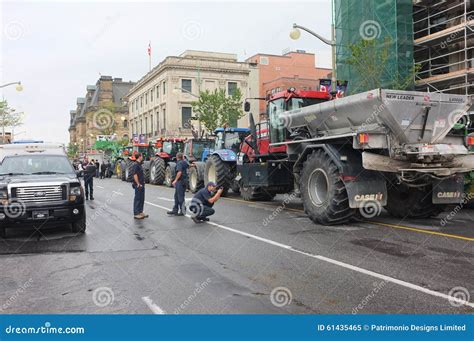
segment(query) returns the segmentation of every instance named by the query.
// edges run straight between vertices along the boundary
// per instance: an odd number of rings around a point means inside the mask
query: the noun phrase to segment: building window
[[[237,88],[237,83],[235,82],[228,82],[227,85],[227,92],[229,96],[232,96],[235,92]]]
[[[123,128],[128,128],[128,121],[129,120],[125,119],[123,121]]]
[[[155,135],[158,135],[158,133],[160,130],[160,119],[159,112],[157,109],[156,114],[156,128]]]
[[[160,86],[158,84],[156,87],[156,99],[160,98],[159,97],[160,90]]]
[[[182,91],[190,93],[192,92],[192,83],[191,79],[182,79],[181,81],[181,85]]]
[[[152,88],[150,91],[150,102],[153,102],[154,100],[154,95],[153,97],[154,93],[154,91]]]
[[[148,119],[149,118],[145,117],[145,129],[144,133],[147,134],[148,132]]]
[[[143,96],[144,95],[140,96],[140,108],[143,108]]]
[[[260,64],[263,65],[268,65],[269,63],[269,58],[265,56],[260,56]]]
[[[191,122],[192,112],[192,108],[190,107],[182,107],[182,128],[189,129],[191,128]]]
[[[162,130],[163,128],[166,132],[167,125],[166,124],[166,110],[167,109],[163,108],[163,126]]]
[[[166,93],[166,81],[163,81],[163,95],[167,94]]]
[[[148,102],[148,92],[146,92],[145,95],[145,106]]]
[[[154,125],[153,114],[150,114],[150,133],[153,134],[154,130]]]

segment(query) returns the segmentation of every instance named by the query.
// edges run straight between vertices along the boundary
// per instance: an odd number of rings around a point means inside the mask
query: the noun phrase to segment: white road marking
[[[154,314],[166,314],[166,312],[158,306],[147,296],[146,297],[142,297],[142,299],[145,303],[150,309]]]
[[[155,199],[157,199],[170,202],[174,202],[174,199],[172,199],[164,197],[158,197]],[[192,198],[185,198],[185,201],[188,202],[192,200]]]
[[[269,244],[278,247],[300,254],[326,262],[373,277],[377,278],[414,290],[433,296],[438,297],[460,304],[474,308],[474,303],[436,291],[432,290],[401,280],[375,272],[356,266],[336,260],[320,255],[316,255],[308,252],[296,249],[291,246],[245,232],[212,222],[206,222],[206,223],[225,230]],[[145,203],[165,210],[169,210],[169,208],[149,202],[145,201]]]
[[[97,188],[104,189],[104,187],[97,185],[96,186]]]
[[[111,191],[115,194],[117,194],[123,196],[124,194],[120,192],[115,191]]]

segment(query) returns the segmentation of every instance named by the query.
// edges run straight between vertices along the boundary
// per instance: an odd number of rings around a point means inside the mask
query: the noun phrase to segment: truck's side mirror
[[[250,102],[246,101],[244,104],[244,110],[245,112],[249,112],[251,108]]]

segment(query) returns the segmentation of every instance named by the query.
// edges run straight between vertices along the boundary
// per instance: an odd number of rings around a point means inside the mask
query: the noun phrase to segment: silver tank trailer
[[[472,96],[380,89],[370,91],[286,112],[280,114],[280,120],[289,128],[307,127],[313,137],[324,136],[334,136],[357,132],[372,131],[376,130],[383,131],[387,129],[395,136],[399,145],[424,143],[431,144],[441,143],[457,121],[468,111],[472,104]]]

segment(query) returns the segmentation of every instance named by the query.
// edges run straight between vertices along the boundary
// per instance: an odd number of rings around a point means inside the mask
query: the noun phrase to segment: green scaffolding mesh
[[[335,24],[337,76],[338,80],[348,81],[347,93],[351,94],[366,91],[379,86],[385,88],[398,88],[413,89],[413,45],[412,0],[333,0],[333,20]],[[359,65],[355,67],[351,47],[360,46],[368,58],[357,58]],[[368,44],[371,48],[364,48],[364,43]],[[375,51],[373,56],[371,51]]]

